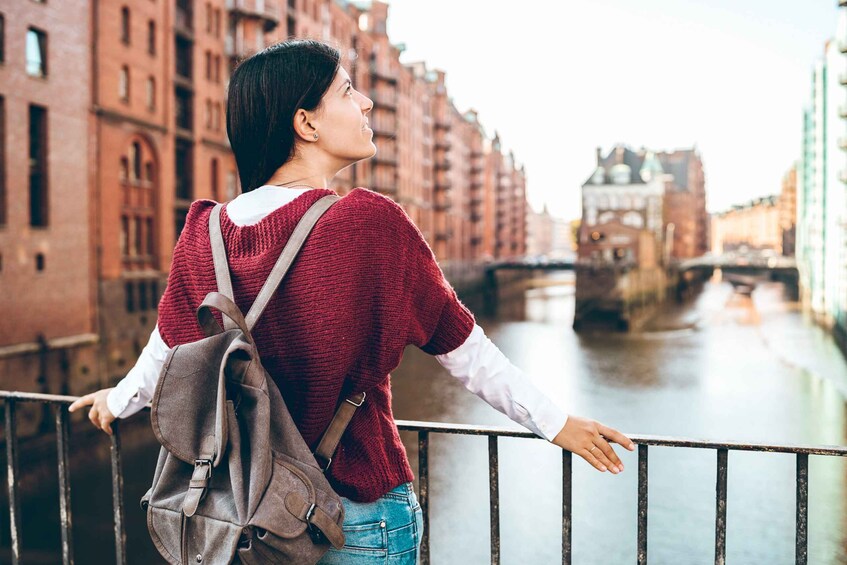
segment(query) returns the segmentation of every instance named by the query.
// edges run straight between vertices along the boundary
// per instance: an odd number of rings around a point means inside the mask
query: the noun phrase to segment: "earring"
[[[314,135],[314,139],[316,140],[318,139],[318,135],[316,132]]]

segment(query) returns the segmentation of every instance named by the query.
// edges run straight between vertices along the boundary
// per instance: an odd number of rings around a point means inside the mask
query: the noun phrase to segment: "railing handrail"
[[[624,434],[636,444],[657,446],[708,449],[727,449],[731,450],[838,456],[847,456],[847,446],[820,444],[773,444],[754,442],[747,442],[652,435],[630,434]],[[395,420],[398,429],[406,431],[429,431],[439,433],[474,435],[492,435],[531,439],[543,439],[532,432],[507,427],[410,420]],[[0,399],[10,398],[22,401],[38,401],[52,403],[70,404],[80,398],[75,396],[0,390]],[[149,405],[142,409],[149,410]]]
[[[796,495],[795,563],[803,565],[807,564],[808,524],[808,455],[847,456],[847,447],[824,445],[777,445],[731,441],[712,441],[661,436],[624,434],[638,445],[637,563],[647,563],[648,451],[650,445],[657,446],[713,449],[717,451],[715,542],[715,564],[724,565],[726,556],[728,454],[730,450],[787,453],[796,454]],[[17,402],[39,402],[53,405],[57,436],[63,564],[73,564],[68,446],[69,432],[69,413],[62,408],[78,398],[73,396],[0,390],[0,396],[5,407],[5,430],[12,559],[14,565],[20,564],[20,502],[17,473],[18,454],[15,411]],[[503,427],[403,420],[396,420],[397,429],[418,432],[418,472],[419,502],[422,508],[424,521],[421,562],[426,565],[430,562],[429,539],[429,433],[438,433],[488,436],[489,466],[490,541],[492,565],[500,563],[499,469],[498,437],[515,437],[529,439],[543,439],[533,433]],[[115,421],[110,439],[116,564],[126,564],[126,536],[123,512],[123,484],[119,421]],[[562,449],[562,562],[570,565],[572,558],[572,505],[573,454]]]

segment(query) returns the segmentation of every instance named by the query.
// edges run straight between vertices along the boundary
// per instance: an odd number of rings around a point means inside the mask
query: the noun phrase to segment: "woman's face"
[[[367,113],[373,108],[373,102],[367,97],[353,88],[347,71],[339,65],[334,81],[322,99],[322,107],[313,120],[312,124],[319,136],[316,144],[333,157],[346,165],[373,156],[376,152],[376,147],[372,140],[373,132],[369,126]]]

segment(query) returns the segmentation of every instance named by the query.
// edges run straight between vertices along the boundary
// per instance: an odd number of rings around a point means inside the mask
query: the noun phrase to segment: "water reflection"
[[[780,284],[763,284],[749,297],[738,297],[727,283],[713,281],[692,304],[671,310],[646,332],[634,334],[575,334],[570,327],[574,305],[572,285],[529,290],[523,299],[499,307],[497,319],[477,319],[490,338],[545,391],[575,414],[591,416],[625,432],[698,438],[785,443],[844,444],[847,364],[828,336],[803,317],[795,303],[786,301]],[[655,563],[706,563],[714,561],[716,452],[706,450],[650,448],[649,557]],[[559,449],[543,441],[503,439],[500,445],[501,481],[501,547],[503,563],[561,563],[561,458]],[[794,558],[795,457],[778,454],[730,453],[727,560],[738,563],[792,563]],[[486,438],[435,436],[431,440],[431,550],[434,563],[475,563],[489,560],[487,449]],[[619,449],[627,471],[619,476],[598,473],[577,458],[574,473],[574,561],[578,563],[622,563],[635,561],[637,456]],[[395,417],[399,418],[519,427],[468,392],[428,356],[410,347],[393,377]],[[810,460],[809,563],[845,563],[845,461],[812,456]],[[404,433],[407,449],[416,466],[416,436]]]

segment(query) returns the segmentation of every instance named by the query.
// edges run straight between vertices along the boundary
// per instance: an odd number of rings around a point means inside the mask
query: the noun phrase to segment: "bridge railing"
[[[810,455],[845,457],[847,447],[827,446],[754,444],[737,442],[716,442],[655,436],[629,435],[638,446],[637,563],[647,564],[648,459],[649,446],[708,449],[716,451],[716,475],[715,564],[725,564],[726,555],[727,482],[730,451],[750,451],[796,454],[796,496],[795,563],[807,564],[808,531],[808,464]],[[57,441],[62,562],[69,565],[74,562],[68,455],[69,414],[66,408],[76,397],[5,391],[0,391],[5,410],[5,431],[12,559],[14,565],[21,563],[20,494],[18,490],[18,454],[15,411],[18,403],[31,402],[50,405],[54,413]],[[418,459],[419,501],[423,512],[424,528],[421,552],[421,563],[428,565],[430,561],[429,526],[429,437],[435,433],[486,436],[488,445],[490,529],[490,557],[492,565],[500,563],[499,467],[498,442],[500,437],[542,439],[530,432],[494,427],[397,420],[399,430],[418,432]],[[110,438],[114,536],[116,564],[126,564],[126,535],[124,522],[123,487],[119,420],[115,420]],[[562,449],[562,562],[569,565],[572,560],[572,518],[573,454]]]

